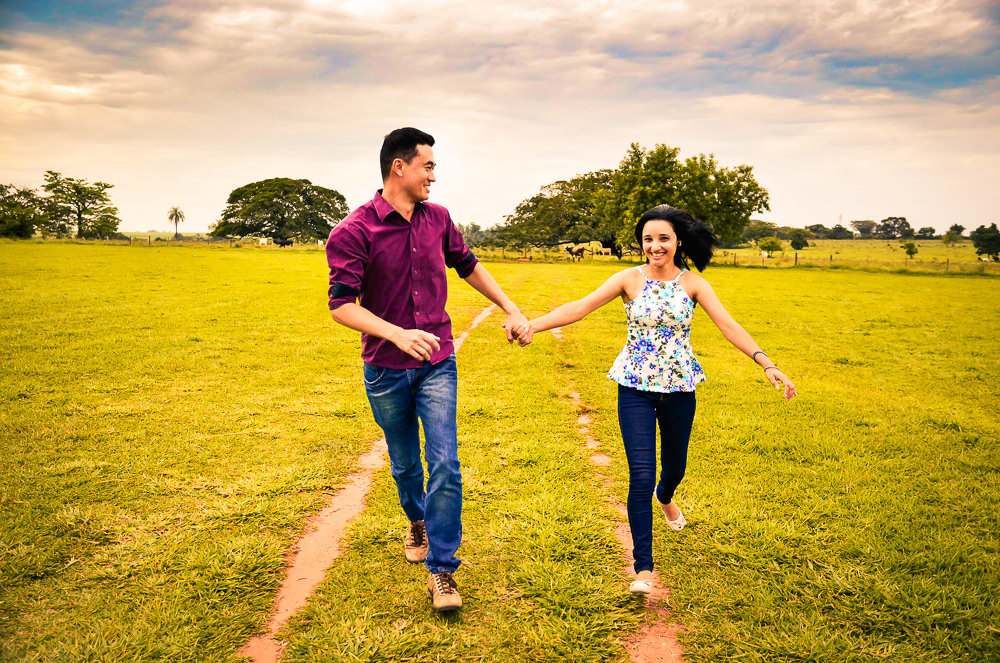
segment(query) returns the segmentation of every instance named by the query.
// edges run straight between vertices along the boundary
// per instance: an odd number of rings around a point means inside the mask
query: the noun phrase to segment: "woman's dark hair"
[[[398,158],[408,163],[417,155],[419,145],[433,146],[435,141],[431,135],[411,127],[405,127],[393,131],[386,135],[380,153],[380,165],[383,181],[388,177],[393,161]]]
[[[641,216],[636,224],[634,234],[640,248],[642,244],[643,228],[648,221],[657,220],[667,221],[673,228],[678,241],[678,247],[674,256],[674,265],[683,268],[688,268],[687,259],[691,260],[699,271],[703,271],[708,265],[715,250],[720,247],[719,241],[706,225],[685,211],[663,204],[650,209]]]

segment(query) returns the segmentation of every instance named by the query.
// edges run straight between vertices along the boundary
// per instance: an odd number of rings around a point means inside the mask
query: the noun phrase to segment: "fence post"
[[[830,263],[832,266],[833,260],[833,256],[831,253],[830,258]]]
[[[151,235],[147,235],[148,245],[149,246],[151,246]]]
[[[766,257],[762,252],[761,257],[761,263],[762,267],[766,265],[765,264]]]
[[[734,251],[734,256],[733,254],[734,260],[734,266],[738,265],[737,264],[737,256],[735,252]]]
[[[950,263],[950,259],[946,259],[946,267],[945,272],[949,271]]]
[[[798,262],[798,255],[796,251],[795,256],[794,266],[797,266]]]

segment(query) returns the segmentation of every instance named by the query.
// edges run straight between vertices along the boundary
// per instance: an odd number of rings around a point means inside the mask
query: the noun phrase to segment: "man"
[[[424,562],[429,572],[428,591],[437,612],[461,609],[462,602],[453,575],[461,562],[455,555],[461,540],[462,483],[457,451],[457,373],[450,319],[445,310],[447,295],[446,267],[454,268],[460,276],[508,315],[504,325],[508,341],[531,342],[531,331],[526,319],[468,248],[444,207],[426,202],[434,175],[433,137],[416,129],[403,127],[385,136],[379,159],[384,184],[371,201],[353,211],[330,234],[326,247],[330,273],[329,304],[334,321],[362,333],[362,352],[365,387],[374,417],[384,432],[401,505],[411,524],[403,544],[407,562]],[[418,424],[423,424],[428,475],[425,491]]]

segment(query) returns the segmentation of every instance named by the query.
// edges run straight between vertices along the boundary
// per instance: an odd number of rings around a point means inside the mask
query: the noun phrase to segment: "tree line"
[[[600,170],[544,185],[538,193],[522,201],[495,231],[490,239],[495,243],[515,247],[551,247],[569,243],[575,244],[597,242],[619,258],[624,251],[637,249],[632,231],[636,219],[645,211],[666,201],[705,221],[723,241],[737,240],[753,213],[769,210],[769,193],[754,179],[752,166],[721,167],[713,155],[700,155],[681,160],[679,148],[657,143],[651,150],[633,142],[616,170]]]
[[[635,220],[647,209],[667,201],[705,221],[726,247],[752,242],[765,250],[781,250],[780,239],[788,240],[796,251],[806,247],[810,239],[876,238],[890,240],[929,239],[937,236],[931,226],[914,230],[905,217],[851,221],[853,232],[839,223],[830,229],[820,223],[797,229],[750,218],[752,214],[769,210],[769,194],[754,178],[752,166],[744,164],[729,168],[721,167],[713,155],[701,154],[681,160],[679,148],[657,143],[651,150],[632,142],[617,169],[599,170],[542,186],[539,192],[519,203],[496,228],[482,229],[476,223],[459,227],[471,246],[545,247],[596,242],[620,259],[624,252],[638,250],[632,232]],[[237,187],[229,195],[220,220],[209,227],[212,237],[269,237],[278,242],[324,240],[331,230],[349,212],[345,197],[335,190],[312,184],[308,179],[272,178]],[[28,238],[36,234],[47,237],[108,238],[118,236],[119,214],[110,197],[111,184],[68,177],[46,170],[42,193],[28,188],[0,184],[0,236]],[[977,228],[970,235],[978,254],[1000,259],[1000,232],[994,224]],[[947,245],[961,240],[964,227],[955,223],[942,237]],[[168,211],[168,220],[175,225],[175,237],[185,214],[176,206]]]
[[[0,237],[28,238],[38,235],[44,237],[90,239],[128,238],[117,231],[122,219],[109,197],[113,184],[68,177],[52,170],[46,171],[41,191],[12,184],[0,184]],[[314,185],[306,179],[273,178],[238,187],[230,193],[220,221],[211,225],[211,235],[221,237],[269,237],[279,241],[326,239],[331,229],[348,213],[345,197],[337,191]],[[175,237],[179,237],[179,224],[185,220],[184,212],[174,205],[167,213],[167,220],[175,226]]]
[[[37,233],[45,237],[109,238],[114,236],[121,221],[108,193],[114,185],[103,182],[90,183],[83,179],[66,177],[57,172],[49,170],[45,174],[41,194],[36,190],[9,184],[0,184],[0,236],[6,237],[29,238]]]

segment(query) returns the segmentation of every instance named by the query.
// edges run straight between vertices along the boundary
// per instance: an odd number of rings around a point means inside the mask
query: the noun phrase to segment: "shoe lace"
[[[415,522],[410,524],[409,539],[408,545],[419,547],[424,545],[425,541],[425,525],[421,522]]]
[[[439,594],[452,594],[457,592],[457,584],[450,572],[440,572],[433,575],[436,588]]]

